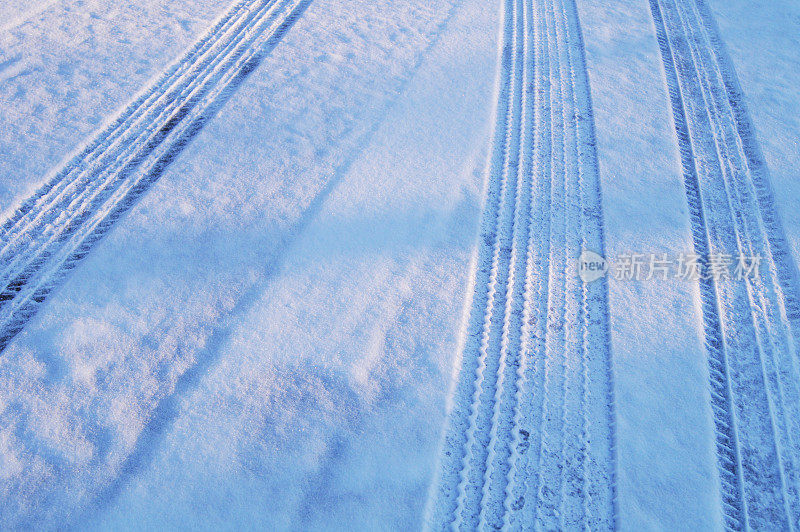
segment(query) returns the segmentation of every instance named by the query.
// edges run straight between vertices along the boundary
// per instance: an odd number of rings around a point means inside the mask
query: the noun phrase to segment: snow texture
[[[372,0],[34,0],[0,5],[0,529],[160,530],[165,529],[374,530],[447,529],[800,530],[800,180],[800,6],[791,1],[649,0]],[[612,258],[627,253],[760,255],[760,276],[746,282],[734,279],[580,280],[577,259],[584,249]]]

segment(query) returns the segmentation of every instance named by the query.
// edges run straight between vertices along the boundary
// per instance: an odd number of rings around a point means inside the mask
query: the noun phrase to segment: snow
[[[420,528],[434,491],[455,383],[460,373],[475,277],[497,98],[503,1],[314,0],[280,41],[149,190],[94,248],[0,354],[0,528],[125,530],[190,529],[408,530]],[[6,218],[229,9],[232,0],[40,0],[0,3],[0,208]],[[614,394],[616,525],[623,530],[724,529],[724,522],[700,288],[683,280],[608,281],[608,311]],[[583,32],[596,131],[606,258],[632,252],[675,255],[693,250],[692,228],[669,95],[649,1],[575,0]],[[800,261],[800,148],[800,6],[781,0],[754,7],[749,2],[708,0],[738,74],[795,262]]]
[[[480,202],[486,139],[496,56],[495,31],[485,31],[495,14],[486,6],[426,8],[412,2],[386,2],[369,6],[320,1],[314,4],[288,36],[136,208],[92,254],[9,347],[1,360],[7,402],[24,404],[12,420],[21,425],[23,415],[36,419],[31,430],[49,445],[82,446],[81,454],[58,448],[53,465],[24,439],[12,439],[17,452],[35,453],[43,468],[24,472],[24,484],[38,486],[31,498],[7,495],[11,511],[51,524],[67,513],[81,524],[132,526],[131,519],[156,526],[199,518],[213,528],[238,515],[243,524],[304,522],[310,527],[330,519],[401,523],[419,519],[436,458]],[[367,479],[348,508],[333,503],[344,496],[328,493],[326,476],[338,459]],[[29,515],[24,505],[63,492],[62,500]],[[27,396],[40,387],[51,407],[34,407]],[[393,444],[396,467],[375,467]],[[165,481],[177,497],[164,499],[156,487]],[[464,48],[459,36],[472,34],[471,48]],[[210,512],[193,518],[198,504]],[[369,499],[373,512],[357,509]],[[164,445],[173,450],[163,456],[156,451]],[[399,502],[386,506],[387,494]]]
[[[60,0],[53,2],[42,0],[35,3],[9,2],[0,6],[0,28],[0,100],[3,104],[3,112],[0,116],[0,175],[4,176],[0,184],[1,209],[6,214],[31,193],[47,174],[106,122],[203,31],[228,4],[227,0],[207,0],[174,2],[167,6],[162,2],[109,2],[102,0]]]
[[[736,65],[738,77],[743,89],[747,106],[753,120],[758,140],[769,168],[778,211],[791,244],[796,261],[800,261],[800,196],[798,189],[797,169],[800,164],[800,110],[798,106],[798,95],[800,84],[800,35],[797,30],[800,26],[800,8],[792,2],[771,2],[762,9],[754,10],[745,1],[722,2],[713,0],[709,3],[716,18],[721,34]]]
[[[343,170],[337,186],[275,268],[274,277],[249,302],[216,357],[219,361],[176,406],[175,422],[146,471],[121,493],[99,529],[121,527],[134,515],[145,516],[147,525],[187,523],[192,527],[325,529],[336,522],[362,529],[403,528],[419,521],[435,460],[457,330],[479,202],[486,117],[463,112],[492,93],[493,36],[479,33],[471,50],[464,51],[456,37],[482,30],[469,22],[493,15],[474,5],[470,12],[461,11],[421,59],[419,70],[350,168]],[[464,83],[483,88],[465,98]],[[163,500],[158,493],[181,493],[176,499]],[[198,503],[206,509],[201,515],[193,511]],[[398,4],[381,8],[391,14]]]
[[[720,527],[720,517],[709,510],[717,505],[712,423],[707,391],[708,373],[699,318],[699,298],[693,285],[682,280],[620,281],[610,280],[611,337],[617,394],[620,525],[627,530],[668,529],[708,529]],[[683,180],[658,47],[648,4],[641,2],[608,3],[584,0],[579,4],[584,22],[597,128],[599,164],[601,169],[608,258],[627,253],[658,254],[674,257],[692,250]]]

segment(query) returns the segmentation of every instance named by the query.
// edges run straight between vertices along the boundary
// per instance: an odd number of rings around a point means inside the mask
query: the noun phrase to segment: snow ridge
[[[494,145],[490,162],[486,205],[481,230],[473,297],[460,374],[455,388],[449,426],[445,434],[439,473],[425,522],[432,529],[614,528],[616,515],[613,407],[606,282],[582,284],[577,277],[577,259],[583,248],[602,253],[604,248],[593,122],[580,25],[573,0],[506,0]]]
[[[774,204],[766,164],[758,146],[735,72],[705,1],[650,0],[651,8],[665,69],[682,160],[696,254],[761,255],[760,276],[745,282],[731,278],[699,281],[709,366],[711,404],[716,428],[722,514],[727,530],[768,529],[797,530],[800,526],[800,378],[797,342],[800,338],[800,290],[795,267]]]
[[[0,228],[0,352],[24,326],[52,291],[115,223],[159,178],[167,167],[272,48],[300,16],[311,0],[244,0],[234,5],[191,49],[121,113],[119,117],[19,207]]]

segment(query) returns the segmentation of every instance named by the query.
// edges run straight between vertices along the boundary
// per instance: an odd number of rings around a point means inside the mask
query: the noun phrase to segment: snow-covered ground
[[[0,256],[0,529],[385,529],[528,527],[646,530],[800,529],[800,324],[797,262],[800,258],[800,107],[800,6],[783,0],[757,6],[738,1],[601,0],[240,0],[36,0],[0,3],[0,211],[4,212]],[[749,250],[763,255],[762,276],[751,282],[613,278],[586,284],[576,276],[581,249],[619,256]]]

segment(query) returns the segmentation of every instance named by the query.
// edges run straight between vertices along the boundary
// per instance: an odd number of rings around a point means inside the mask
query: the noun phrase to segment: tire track
[[[482,500],[485,494],[488,458],[492,445],[492,434],[496,433],[495,398],[505,383],[497,381],[505,359],[503,345],[507,340],[506,317],[507,305],[512,303],[508,288],[513,284],[512,257],[514,253],[515,209],[519,193],[517,182],[521,140],[520,131],[522,88],[522,70],[521,66],[522,50],[521,0],[515,0],[507,9],[512,21],[510,42],[512,59],[511,102],[503,151],[498,216],[494,230],[491,269],[488,290],[488,303],[484,315],[479,355],[478,382],[468,436],[466,462],[467,466],[462,472],[461,482],[458,488],[460,513],[455,520],[456,527],[476,528],[481,518]]]
[[[43,206],[27,219],[21,220],[7,236],[1,251],[0,262],[5,268],[0,275],[0,283],[5,285],[29,260],[30,254],[34,254],[41,250],[41,242],[57,233],[70,220],[85,209],[85,204],[118,172],[128,172],[137,160],[131,161],[131,157],[141,157],[159,146],[167,135],[157,125],[173,118],[169,115],[181,105],[213,75],[219,63],[256,21],[259,11],[247,10],[240,26],[234,24],[221,35],[232,39],[223,40],[223,47],[216,49],[212,46],[199,56],[196,65],[190,64],[189,72],[178,79],[177,87],[157,99],[133,124],[121,132],[123,136],[109,135],[111,146],[103,146],[81,162],[77,172],[69,173],[56,183],[50,194],[42,198]],[[0,295],[0,304],[11,298],[12,294]],[[99,156],[100,161],[94,162],[92,155]],[[262,2],[261,9],[266,9],[269,4]]]
[[[515,168],[516,188],[513,210],[514,216],[507,291],[509,295],[505,306],[499,357],[498,388],[494,398],[491,437],[486,461],[488,468],[485,474],[480,520],[481,527],[491,526],[498,529],[504,525],[504,513],[496,511],[502,508],[506,498],[506,489],[510,467],[511,442],[513,437],[515,409],[503,406],[516,404],[518,393],[518,374],[520,366],[520,353],[527,265],[530,249],[529,243],[531,195],[524,192],[531,189],[532,124],[531,119],[532,108],[530,82],[532,55],[529,51],[530,45],[530,22],[522,7],[523,1],[517,0],[515,12],[517,33],[518,106],[513,110],[518,113],[520,133],[515,152],[509,153],[509,158],[520,168]]]
[[[613,410],[607,316],[607,287],[602,281],[586,286],[577,279],[576,260],[582,249],[603,250],[602,223],[591,108],[580,27],[573,1],[505,0],[494,143],[489,168],[487,199],[481,228],[470,315],[466,327],[461,371],[457,380],[436,483],[432,492],[425,524],[431,529],[613,528],[615,521]]]
[[[34,195],[40,202],[41,207],[16,224],[4,239],[3,256],[7,255],[8,243],[32,233],[36,235],[44,228],[50,227],[57,216],[61,215],[70,202],[85,196],[87,184],[114,173],[106,168],[110,165],[115,165],[125,161],[125,156],[145,143],[135,141],[146,131],[151,137],[141,137],[153,141],[155,146],[159,139],[152,139],[152,134],[158,124],[181,104],[189,94],[213,72],[211,61],[215,63],[225,56],[226,49],[237,42],[224,37],[241,38],[258,13],[250,10],[249,15],[242,20],[234,19],[226,22],[233,22],[231,27],[222,26],[223,34],[217,35],[221,48],[211,48],[218,43],[204,39],[206,45],[197,50],[203,54],[194,57],[191,50],[188,59],[178,62],[189,71],[172,81],[166,92],[149,90],[155,98],[146,106],[131,111],[136,122],[125,124],[127,128],[119,128],[97,139],[95,149],[72,164],[68,164],[64,177],[57,175],[55,181],[44,196]],[[235,7],[232,14],[239,14],[247,5],[243,3]],[[57,200],[62,202],[54,208],[51,203]],[[164,88],[160,81],[156,88]],[[99,163],[92,160],[101,156]],[[119,134],[128,135],[119,140]],[[137,116],[138,110],[146,114]],[[236,27],[237,21],[243,25]],[[49,218],[41,214],[50,214]],[[38,226],[31,225],[38,221]]]
[[[800,339],[797,273],[774,204],[766,164],[758,146],[735,73],[708,7],[703,0],[682,3],[671,0],[651,0],[651,8],[665,69],[684,172],[695,250],[698,255],[718,254],[760,256],[763,263],[756,278],[743,281],[730,278],[700,280],[700,291],[709,365],[711,403],[716,431],[722,514],[728,530],[752,529],[800,529],[800,378],[797,343]]]
[[[563,444],[566,380],[566,318],[567,308],[566,279],[567,273],[562,263],[566,262],[567,216],[565,201],[568,183],[566,179],[564,105],[560,65],[561,61],[555,18],[551,2],[542,2],[543,14],[547,30],[550,61],[551,95],[551,174],[550,226],[551,230],[548,270],[549,282],[547,325],[545,336],[545,379],[543,393],[544,397],[539,465],[539,491],[536,497],[537,507],[537,521],[543,529],[550,530],[562,528],[559,524],[559,510],[562,506],[561,475],[564,463]]]
[[[586,525],[590,530],[617,529],[616,444],[616,431],[615,404],[609,324],[608,293],[606,278],[579,287],[582,312],[581,344],[583,379],[585,393],[582,398],[585,454],[585,476],[582,483],[585,494],[583,505]],[[602,254],[605,247],[600,176],[597,158],[593,109],[586,64],[585,49],[580,21],[575,0],[563,0],[565,8],[565,22],[571,34],[570,48],[574,61],[571,70],[576,110],[575,119],[578,153],[578,185],[580,200],[578,215],[581,222],[582,249],[596,249]]]
[[[12,214],[0,231],[0,352],[24,326],[50,293],[115,223],[158,179],[166,168],[297,20],[311,0],[245,0],[236,4],[179,60],[97,137]]]
[[[39,188],[30,198],[26,199],[0,227],[0,234],[5,246],[8,239],[7,235],[33,210],[40,209],[41,202],[46,200],[54,187],[67,184],[62,182],[67,175],[75,170],[83,161],[84,165],[88,157],[94,158],[106,150],[109,144],[117,138],[119,134],[129,127],[132,119],[152,105],[153,99],[159,96],[167,83],[173,83],[200,52],[204,52],[220,35],[223,30],[250,0],[242,0],[219,20],[180,60],[171,65],[149,89],[135,100],[102,132],[81,151],[74,156],[56,175]]]

